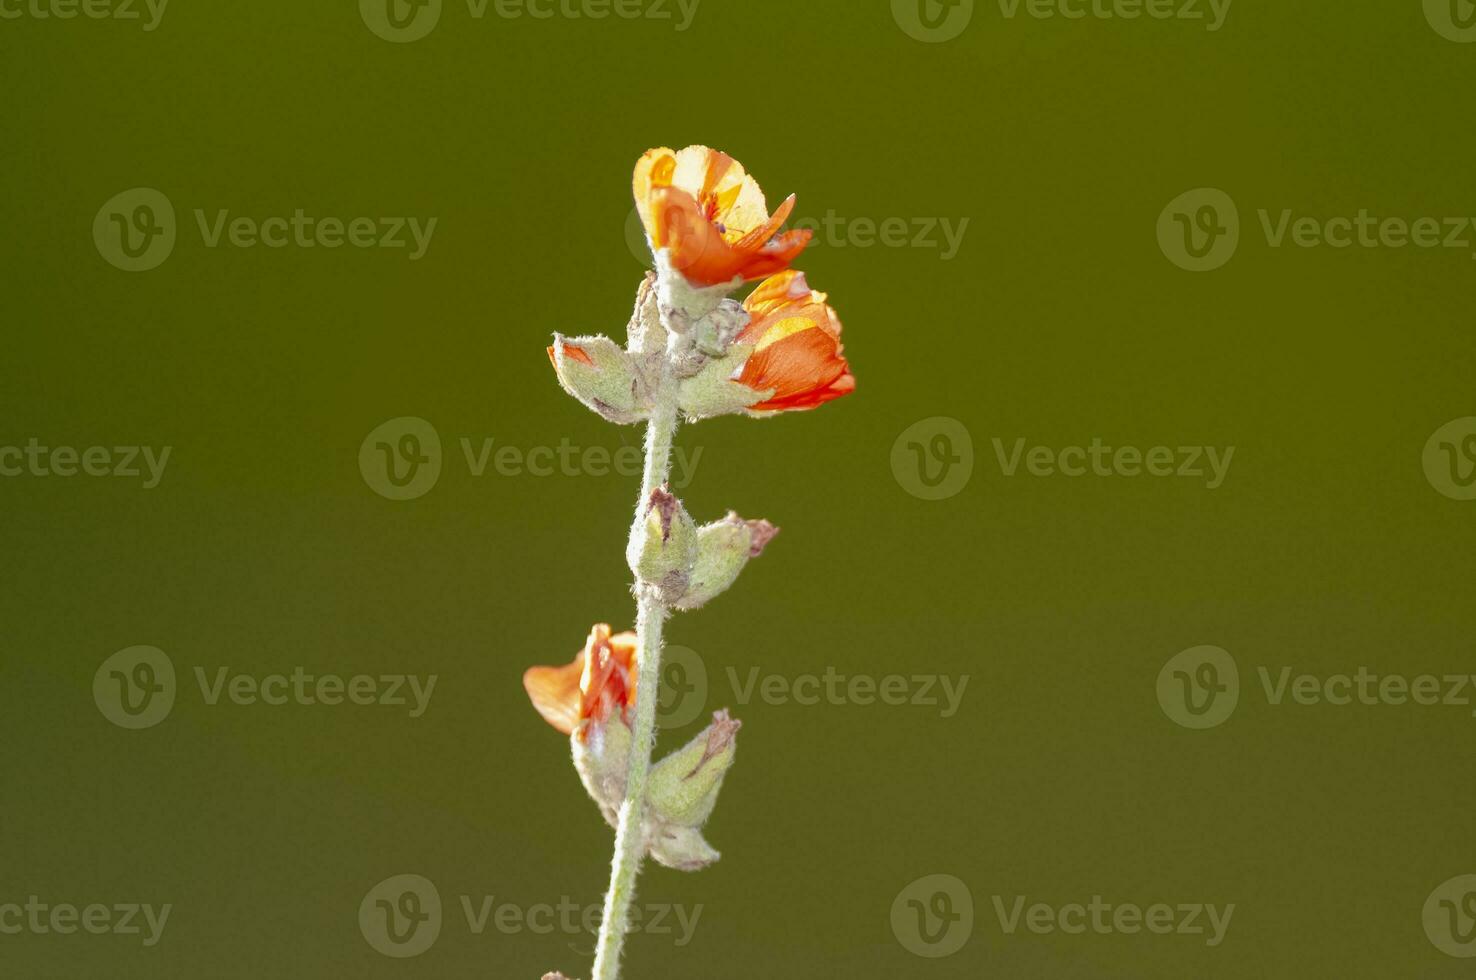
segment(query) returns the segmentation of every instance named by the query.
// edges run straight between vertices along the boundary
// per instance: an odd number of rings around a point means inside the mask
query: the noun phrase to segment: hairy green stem
[[[605,900],[597,946],[593,980],[616,980],[637,878],[646,848],[642,816],[655,734],[656,707],[659,700],[663,625],[669,611],[650,590],[638,589],[636,699],[628,764],[626,795],[619,814],[610,884]],[[681,339],[674,332],[647,430],[642,488],[637,504],[637,526],[653,490],[668,482],[671,451],[677,424],[677,383],[668,364]]]

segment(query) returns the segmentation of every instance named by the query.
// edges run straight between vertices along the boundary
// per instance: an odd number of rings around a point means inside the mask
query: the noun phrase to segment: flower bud
[[[648,852],[657,863],[674,870],[692,872],[700,870],[717,861],[721,855],[705,839],[698,829],[674,826],[672,827],[648,828],[649,837]]]
[[[630,750],[633,738],[628,716],[634,705],[639,672],[638,637],[631,631],[613,635],[608,624],[596,624],[574,662],[561,666],[529,668],[523,682],[535,709],[555,728],[569,735],[574,765],[583,784],[609,826],[618,829],[620,810],[626,796]],[[642,833],[651,856],[663,865],[682,870],[699,870],[720,857],[698,831],[711,813],[724,778],[734,759],[735,737],[740,725],[721,710],[714,715],[712,724],[687,745],[655,765],[649,772],[647,802],[642,818]]]
[[[711,814],[724,778],[735,759],[736,734],[743,723],[731,718],[725,709],[715,713],[711,724],[684,747],[662,759],[651,771],[648,798],[652,818],[661,823],[694,828],[700,827]]]
[[[663,759],[651,770],[645,826],[650,854],[658,863],[677,870],[698,871],[719,859],[720,855],[702,836],[700,829],[713,811],[723,780],[735,757],[736,733],[742,725],[723,710],[714,714],[712,723],[686,746]]]
[[[676,609],[691,610],[700,607],[730,587],[751,558],[759,556],[780,529],[765,520],[745,520],[731,511],[724,519],[705,525],[697,531],[698,554],[686,591],[675,604]]]
[[[651,409],[651,383],[641,368],[641,363],[607,337],[599,336],[567,339],[555,333],[555,343],[547,349],[561,385],[579,401],[608,420],[621,424],[632,424],[647,419]]]
[[[631,731],[623,719],[617,714],[608,723],[596,725],[585,721],[582,734],[571,738],[573,762],[583,784],[590,796],[597,804],[608,824],[613,828],[618,827],[619,809],[626,795]]]
[[[736,382],[767,395],[746,409],[747,413],[761,418],[780,412],[811,409],[855,391],[855,382],[841,344],[842,325],[826,294],[811,289],[803,274],[789,269],[761,283],[744,302],[744,308],[752,317],[737,339],[740,343],[752,345],[753,353],[734,376]]]
[[[567,665],[532,667],[525,672],[524,685],[536,711],[560,732],[569,735],[574,765],[586,789],[612,827],[618,824],[618,811],[626,793],[629,749],[632,738],[627,716],[633,707],[638,673],[638,637],[630,631],[612,635],[609,624],[596,624],[573,661]]]
[[[664,485],[653,490],[642,512],[638,514],[633,525],[627,549],[628,562],[637,579],[638,586],[653,590],[663,604],[671,605],[686,592],[697,557],[698,537],[696,526],[679,500]]]
[[[656,277],[655,272],[648,272],[638,290],[634,311],[628,326],[628,350],[634,354],[653,354],[665,356],[668,334],[661,320],[659,305],[657,298]]]
[[[714,357],[723,356],[739,334],[747,327],[751,319],[750,314],[736,301],[724,298],[716,307],[692,325],[691,333],[694,347],[703,354]]]

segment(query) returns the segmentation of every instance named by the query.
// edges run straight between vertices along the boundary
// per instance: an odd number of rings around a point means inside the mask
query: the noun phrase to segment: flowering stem
[[[647,780],[653,748],[661,666],[663,624],[670,610],[649,590],[638,589],[636,684],[636,699],[627,773],[626,796],[620,810],[610,882],[597,941],[593,980],[616,980],[636,881],[645,850],[642,814],[645,805]],[[670,367],[671,356],[679,350],[680,336],[672,332],[670,347],[647,428],[642,489],[637,504],[637,526],[653,490],[668,482],[671,450],[677,423],[677,381]]]

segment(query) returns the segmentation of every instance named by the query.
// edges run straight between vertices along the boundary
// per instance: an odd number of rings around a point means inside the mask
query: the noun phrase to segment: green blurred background
[[[1474,216],[1468,98],[1476,50],[1434,31],[1420,3],[1235,3],[1218,32],[1188,20],[1007,17],[989,0],[952,41],[914,40],[884,1],[703,0],[685,32],[671,20],[480,17],[453,0],[423,39],[393,44],[374,35],[353,3],[172,3],[152,32],[126,20],[0,18],[4,383],[0,390],[0,446],[173,446],[164,478],[1,478],[3,660],[0,664],[0,902],[173,904],[164,937],[0,935],[0,975],[19,978],[536,977],[549,968],[588,978],[589,935],[469,930],[460,904],[598,903],[612,838],[576,781],[564,742],[526,704],[521,671],[572,657],[592,622],[631,625],[622,543],[637,481],[620,475],[472,476],[459,445],[630,447],[641,432],[607,425],[557,389],[543,351],[551,333],[622,332],[641,267],[625,242],[631,166],[646,147],[704,142],[737,155],[775,201],[796,190],[799,216],[969,220],[958,254],[824,236],[799,263],[840,309],[859,392],[816,412],[761,423],[729,418],[682,430],[680,446],[703,451],[685,502],[702,519],[735,508],[785,529],[732,593],[667,630],[707,665],[707,711],[727,705],[744,721],[738,760],[707,834],[725,858],[698,876],[649,868],[639,901],[703,907],[692,941],[639,933],[628,942],[628,977],[1461,977],[1472,968],[1426,938],[1420,909],[1440,882],[1476,871],[1471,707],[1271,705],[1254,672],[1469,674],[1476,504],[1437,494],[1420,465],[1431,432],[1475,411],[1470,250],[1269,248],[1256,215]],[[1035,445],[1236,446],[1220,488],[1192,479],[1003,476],[991,440]],[[192,673],[437,674],[429,708],[206,704]],[[430,250],[205,247],[193,211],[264,217],[437,217]],[[1223,943],[1192,936],[1006,933],[993,906],[1028,902],[1235,903]],[[970,675],[962,707],[738,703],[726,669],[747,675]],[[1199,186],[1224,189],[1241,209],[1240,250],[1223,269],[1192,275],[1165,259],[1154,226],[1172,198]],[[417,959],[383,957],[360,935],[358,904],[378,881],[409,872],[434,881],[446,909],[440,939]],[[1181,649],[1220,645],[1239,662],[1242,696],[1230,720],[1205,732],[1175,725],[1154,695],[1159,669]],[[92,700],[93,673],[114,652],[141,643],[164,650],[181,678],[173,712],[146,731],[115,727]],[[129,274],[103,261],[90,230],[105,201],[134,186],[160,190],[178,212],[178,243],[158,269]],[[410,415],[430,421],[444,445],[440,481],[418,500],[385,500],[360,475],[359,445],[382,422]],[[909,425],[954,418],[973,438],[973,479],[946,500],[921,500],[893,476],[893,443]],[[932,874],[955,875],[973,895],[973,932],[951,957],[915,956],[891,919],[903,889]]]

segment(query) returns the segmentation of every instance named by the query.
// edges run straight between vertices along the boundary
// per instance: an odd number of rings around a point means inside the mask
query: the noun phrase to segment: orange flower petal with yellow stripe
[[[802,273],[788,270],[761,283],[743,304],[751,319],[738,338],[739,343],[754,345],[754,350],[734,380],[756,390],[772,392],[767,399],[748,408],[754,414],[813,408],[852,392],[856,383],[843,353],[841,320],[827,302],[826,294],[811,290]]]
[[[791,195],[771,217],[761,188],[734,158],[704,146],[690,146],[680,151],[660,148],[648,151],[637,163],[632,184],[636,205],[654,249],[669,249],[672,264],[687,280],[704,286],[765,277],[785,269],[807,246],[813,234],[806,229],[779,233],[795,204]]]

